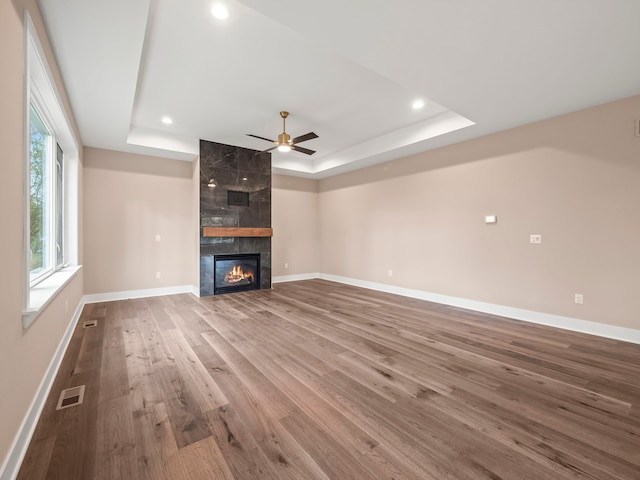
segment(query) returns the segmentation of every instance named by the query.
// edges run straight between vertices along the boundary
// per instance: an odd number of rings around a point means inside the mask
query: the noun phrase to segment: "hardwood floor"
[[[571,479],[640,480],[640,345],[629,344],[318,280],[275,285],[274,289],[203,298],[180,295],[86,305],[19,474],[19,480],[58,479],[68,480],[321,479],[520,480]],[[61,389],[86,384],[84,404],[55,412]],[[82,329],[82,322],[97,318],[97,327]]]

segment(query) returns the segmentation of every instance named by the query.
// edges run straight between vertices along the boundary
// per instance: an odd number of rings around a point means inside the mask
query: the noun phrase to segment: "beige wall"
[[[320,272],[330,274],[631,328],[640,329],[640,177],[640,138],[634,136],[634,118],[640,117],[640,96],[627,99],[321,181],[319,192]],[[529,245],[529,234],[542,234],[542,245]],[[497,225],[484,225],[484,215],[497,214]],[[584,305],[574,304],[574,293],[584,294]]]
[[[199,291],[200,281],[200,197],[200,160],[198,156],[192,163],[192,207],[194,226],[194,232],[191,245],[193,250],[193,263],[194,267],[190,284],[196,287],[196,291]]]
[[[2,386],[0,416],[0,466],[5,461],[23,420],[26,416],[56,350],[82,296],[82,270],[60,293],[26,331],[22,329],[23,267],[24,250],[23,237],[24,219],[23,208],[23,190],[25,153],[24,142],[24,45],[23,8],[28,9],[43,46],[70,118],[73,119],[67,100],[35,1],[16,1],[0,1],[0,58],[2,73],[0,77],[0,143],[2,147],[2,174],[0,178],[0,223],[3,229],[0,243],[3,254],[2,271],[0,278],[0,382]],[[80,242],[80,256],[83,246]]]
[[[92,148],[84,148],[84,179],[85,199],[84,203],[85,273],[85,294],[93,294],[189,285],[197,285],[195,241],[198,234],[196,214],[193,203],[194,176],[198,173],[191,162],[181,161]],[[155,238],[158,233],[162,241],[157,242]],[[161,272],[161,278],[155,278],[156,272]]]
[[[272,243],[272,276],[280,276],[306,274],[319,272],[318,214],[318,206],[317,181],[287,176],[273,175],[272,180],[272,226],[274,231]],[[287,263],[289,268],[284,268]]]

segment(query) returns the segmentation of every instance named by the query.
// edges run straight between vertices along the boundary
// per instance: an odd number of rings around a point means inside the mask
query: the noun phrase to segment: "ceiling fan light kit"
[[[276,141],[263,137],[251,134],[246,134],[249,136],[274,143],[275,146],[261,152],[259,153],[265,153],[276,149],[281,152],[287,152],[294,150],[307,155],[311,155],[315,153],[315,151],[298,146],[299,143],[318,138],[318,135],[313,132],[308,133],[295,138],[291,139],[290,135],[286,133],[286,119],[290,112],[282,111],[279,113],[283,120],[283,132],[278,135],[278,140]]]

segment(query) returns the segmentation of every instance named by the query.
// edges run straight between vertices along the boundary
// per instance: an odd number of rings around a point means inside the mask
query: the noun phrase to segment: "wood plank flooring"
[[[277,284],[274,289],[202,298],[187,294],[86,305],[24,461],[18,479],[219,480],[344,480],[449,480],[640,479],[640,346],[521,322],[319,280]],[[55,412],[60,390],[86,384],[84,404]],[[95,328],[80,328],[89,318],[99,321]]]

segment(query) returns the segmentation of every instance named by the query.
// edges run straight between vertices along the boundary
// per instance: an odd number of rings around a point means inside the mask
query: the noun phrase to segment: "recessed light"
[[[412,104],[412,108],[415,110],[417,110],[422,109],[425,105],[425,104],[424,100],[420,99],[416,99]]]
[[[225,5],[220,3],[216,3],[218,4],[214,4],[211,10],[212,15],[217,19],[222,20],[226,20],[229,16],[229,11]]]
[[[173,123],[173,120],[168,116],[163,116],[161,119],[162,123],[169,125]]]

